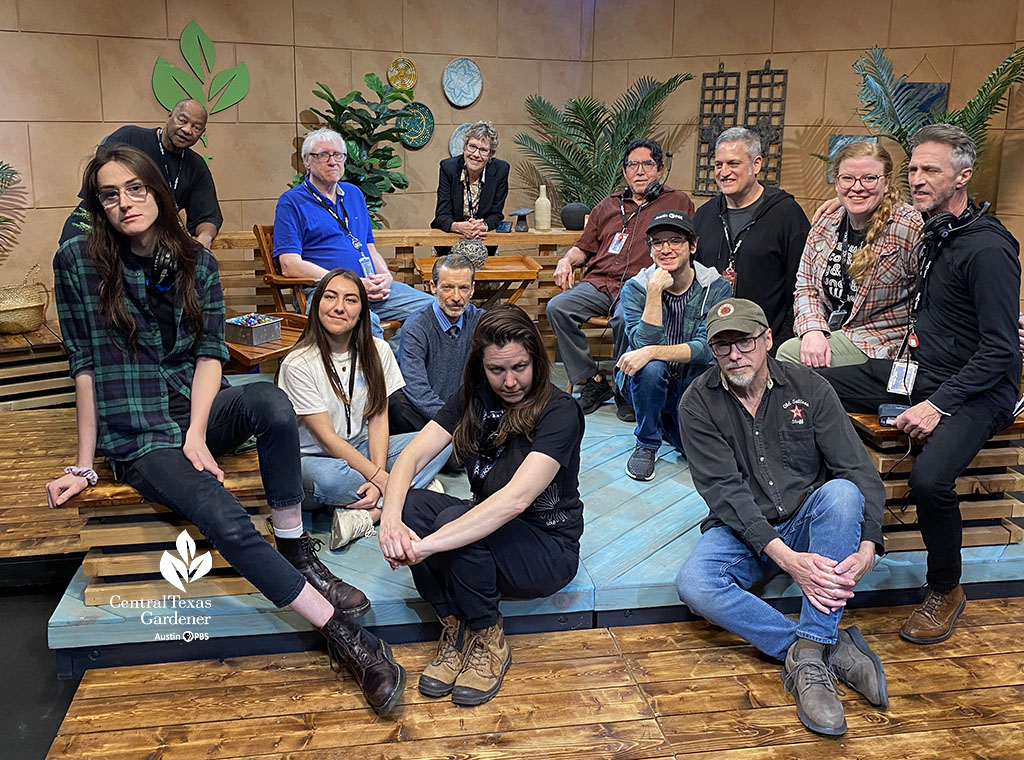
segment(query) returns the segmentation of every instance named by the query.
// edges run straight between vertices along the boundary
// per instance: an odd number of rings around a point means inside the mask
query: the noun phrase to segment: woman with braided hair
[[[895,359],[908,323],[911,292],[918,268],[917,245],[924,227],[920,214],[904,201],[893,173],[893,162],[888,152],[878,143],[854,142],[838,150],[831,163],[840,206],[816,220],[809,233],[796,278],[794,330],[798,337],[785,342],[778,351],[778,358],[819,368],[860,364],[870,358]]]

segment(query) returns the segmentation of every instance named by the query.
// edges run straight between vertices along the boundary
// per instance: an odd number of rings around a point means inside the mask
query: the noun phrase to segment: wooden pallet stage
[[[952,639],[926,648],[908,644],[896,635],[910,607],[850,610],[842,622],[858,625],[886,666],[890,707],[882,713],[850,689],[843,698],[849,732],[839,740],[815,736],[799,723],[792,698],[783,687],[777,665],[759,657],[753,648],[702,621],[512,636],[513,664],[496,699],[478,708],[456,708],[450,701],[425,699],[415,689],[417,677],[434,652],[432,642],[395,646],[395,657],[408,669],[408,687],[390,717],[376,718],[365,704],[351,676],[330,673],[324,651],[94,670],[87,672],[47,757],[161,759],[285,757],[295,760],[347,757],[414,760],[442,758],[614,758],[621,760],[673,758],[756,759],[973,758],[1021,758],[1024,724],[1024,599],[970,601]]]
[[[560,630],[679,619],[685,616],[674,587],[674,575],[697,539],[706,507],[693,489],[687,467],[678,455],[663,446],[655,480],[641,484],[627,478],[624,465],[633,447],[632,426],[616,421],[611,403],[588,417],[582,454],[581,489],[586,507],[581,568],[574,582],[551,598],[534,602],[508,600],[502,607],[512,631]],[[48,625],[49,644],[65,662],[65,674],[82,666],[189,658],[188,647],[157,649],[153,644],[156,634],[181,633],[182,626],[154,626],[141,620],[141,609],[85,604],[86,575],[81,571],[68,588]],[[374,605],[362,621],[365,625],[386,627],[401,640],[410,641],[430,634],[421,625],[435,621],[431,611],[417,595],[408,569],[389,570],[374,539],[362,539],[341,552],[321,551],[324,560],[336,573],[365,591]],[[277,610],[259,594],[211,597],[207,634],[226,643],[203,656],[238,654],[250,638],[302,632],[315,636],[308,625],[293,612]],[[964,548],[964,583],[1024,581],[1024,544]],[[924,581],[925,559],[924,551],[892,551],[863,580],[858,591],[915,594]],[[763,595],[793,604],[800,590],[786,578],[781,576],[766,584]],[[465,479],[441,477],[448,491],[466,494]],[[313,523],[314,534],[326,539],[326,521]],[[120,646],[133,644],[137,649],[129,659]],[[165,594],[179,593],[168,585]],[[296,642],[281,647],[302,648]]]

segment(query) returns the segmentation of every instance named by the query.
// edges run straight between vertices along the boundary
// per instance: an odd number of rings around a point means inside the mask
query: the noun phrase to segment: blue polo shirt
[[[287,191],[280,197],[276,206],[274,228],[274,257],[284,253],[299,253],[304,260],[328,269],[342,268],[361,273],[358,261],[360,255],[349,236],[343,232],[337,221],[312,193],[316,194],[326,205],[331,205],[330,200],[316,189],[308,179],[301,184]],[[344,219],[347,210],[349,231],[363,246],[374,241],[370,216],[362,192],[352,183],[338,182],[339,190],[335,208],[339,218]]]

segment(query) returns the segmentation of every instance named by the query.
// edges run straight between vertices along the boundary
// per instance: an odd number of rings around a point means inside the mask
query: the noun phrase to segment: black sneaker
[[[635,423],[636,419],[634,407],[624,396],[616,392],[615,395],[615,401],[617,409],[616,414],[617,418],[621,421],[629,423]]]
[[[642,481],[649,481],[653,479],[655,474],[655,464],[657,457],[657,450],[637,445],[634,450],[627,463],[626,470],[628,476],[635,480]]]
[[[614,394],[611,384],[603,377],[601,381],[596,381],[591,378],[584,382],[580,388],[579,403],[584,414],[589,414],[595,411],[605,402],[612,398]]]

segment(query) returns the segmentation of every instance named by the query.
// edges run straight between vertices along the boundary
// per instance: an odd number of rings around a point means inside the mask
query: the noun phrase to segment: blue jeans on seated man
[[[741,637],[769,656],[784,662],[788,650],[798,637],[825,644],[835,644],[843,608],[824,615],[803,596],[799,622],[789,618],[748,590],[755,584],[778,573],[781,569],[765,554],[758,556],[727,526],[715,526],[704,533],[676,576],[676,586],[680,599],[693,611],[709,621]],[[811,494],[800,509],[791,518],[773,526],[787,546],[797,552],[813,552],[840,562],[859,548],[864,497],[853,483],[844,479],[834,479],[825,483]]]
[[[356,490],[366,482],[366,478],[343,460],[327,456],[302,455],[301,460],[302,484],[306,497],[303,508],[316,508],[320,506],[345,506],[361,499]],[[424,488],[431,483],[451,454],[450,444],[425,466],[413,479],[412,488]],[[390,472],[398,456],[408,443],[415,437],[416,433],[390,435],[387,462],[385,469]],[[364,434],[348,442],[364,456],[369,457],[369,438]]]
[[[435,299],[432,295],[401,282],[393,281],[388,298],[380,301],[370,301],[371,319],[371,327],[373,335],[379,338],[383,338],[383,331],[381,327],[381,320],[395,320],[404,322],[412,316],[430,305]],[[308,315],[315,288],[310,287],[305,289]]]
[[[678,364],[651,360],[633,376],[626,377],[626,388],[632,401],[637,420],[635,434],[638,445],[658,451],[663,438],[680,451],[684,451],[680,433],[678,407],[682,393],[685,389],[680,381]]]

